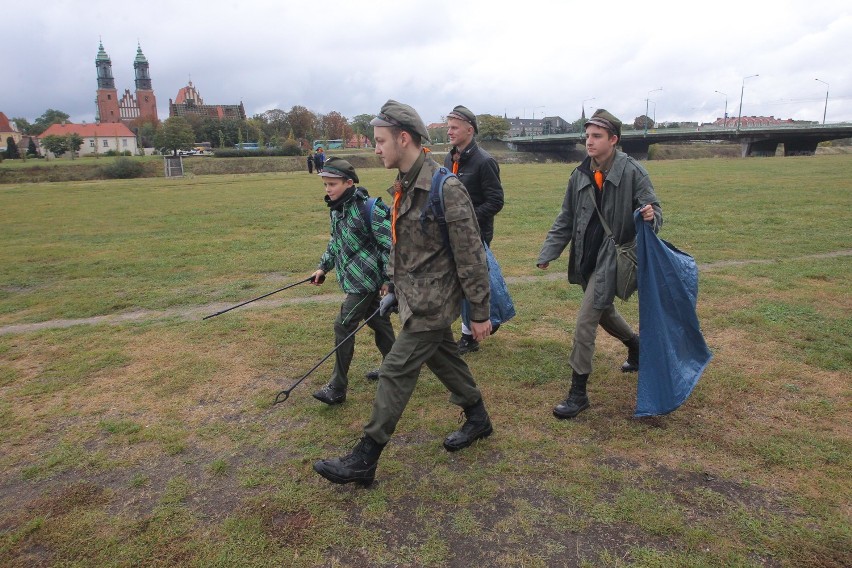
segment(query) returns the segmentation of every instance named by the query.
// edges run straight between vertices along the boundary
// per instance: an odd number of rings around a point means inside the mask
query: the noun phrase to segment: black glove
[[[384,316],[390,312],[398,312],[398,303],[395,294],[391,293],[388,293],[381,299],[379,309],[379,315]]]

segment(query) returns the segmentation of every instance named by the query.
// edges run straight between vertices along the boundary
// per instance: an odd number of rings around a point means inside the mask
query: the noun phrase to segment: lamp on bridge
[[[714,92],[725,96],[725,102],[724,119],[723,128],[726,129],[727,127],[727,94],[716,90]]]
[[[760,76],[758,73],[753,75],[747,76],[743,78],[741,92],[741,97],[739,107],[738,117],[736,131],[739,132],[741,123],[742,107],[745,80],[751,78]]]
[[[824,109],[823,124],[824,126],[826,121],[827,106],[829,91],[829,83],[828,83],[817,78],[816,81],[826,84],[826,96]]]
[[[646,108],[644,122],[644,130],[643,135],[647,135],[647,125],[649,100],[649,95],[653,92],[661,91],[663,90],[662,86],[661,88],[655,89],[652,90],[648,92],[648,98],[647,96],[645,100],[646,102]]]

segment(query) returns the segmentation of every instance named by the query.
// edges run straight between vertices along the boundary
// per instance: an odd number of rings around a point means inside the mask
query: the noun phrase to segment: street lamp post
[[[648,115],[649,97],[652,92],[662,91],[663,90],[662,86],[661,88],[655,89],[652,90],[648,92],[648,98],[647,96],[645,100],[646,102],[646,108],[644,122],[644,130],[643,135],[647,135],[647,121]]]
[[[715,93],[721,94],[725,96],[725,105],[724,116],[723,129],[727,128],[727,94],[716,90]]]
[[[741,97],[739,107],[737,124],[736,131],[739,132],[741,123],[742,107],[745,80],[751,78],[760,76],[758,73],[753,75],[747,76],[743,78],[741,92]]]
[[[824,110],[823,123],[824,126],[826,121],[827,106],[829,91],[829,83],[828,83],[817,78],[816,81],[823,83],[826,85],[826,94]]]

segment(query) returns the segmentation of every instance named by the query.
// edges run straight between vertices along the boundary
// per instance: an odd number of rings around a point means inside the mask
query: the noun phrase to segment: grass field
[[[695,256],[701,269],[699,317],[714,358],[689,400],[670,416],[633,420],[636,378],[618,372],[626,349],[601,332],[589,391],[592,407],[574,421],[555,421],[550,411],[567,391],[567,359],[581,289],[564,282],[564,257],[544,273],[534,267],[539,247],[561,203],[571,164],[509,164],[502,168],[507,204],[497,219],[493,248],[509,281],[519,315],[468,358],[495,424],[494,436],[454,455],[444,451],[440,443],[458,424],[458,411],[439,382],[426,370],[382,460],[372,489],[331,485],[312,472],[312,461],[348,452],[369,416],[375,385],[362,378],[380,360],[367,329],[359,333],[347,404],[329,409],[309,396],[327,380],[332,362],[319,367],[283,405],[271,405],[276,393],[297,379],[333,348],[332,322],[342,297],[332,277],[323,287],[301,286],[210,320],[201,317],[308,276],[328,241],[328,219],[320,181],[304,172],[0,186],[0,566],[662,566],[852,566],[852,436],[850,432],[852,373],[852,155],[792,158],[647,161],[664,210],[662,237]],[[373,195],[382,195],[394,174],[380,168],[358,172]],[[632,324],[638,323],[633,301],[618,306]]]

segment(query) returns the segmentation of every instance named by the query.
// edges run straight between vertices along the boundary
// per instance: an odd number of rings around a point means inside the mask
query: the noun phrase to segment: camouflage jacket
[[[388,274],[394,284],[399,306],[400,319],[405,329],[412,332],[442,329],[449,326],[459,317],[462,297],[466,297],[471,305],[471,319],[475,321],[489,320],[490,284],[486,257],[472,203],[462,184],[454,177],[448,179],[443,187],[445,213],[452,255],[445,247],[439,224],[430,213],[421,225],[421,213],[426,205],[433,174],[440,166],[423,152],[408,175],[400,178],[402,195],[400,199],[396,225],[397,240],[391,250]],[[389,191],[393,199],[396,191],[392,186]]]
[[[386,273],[391,242],[389,211],[380,205],[380,199],[372,210],[372,218],[368,222],[363,216],[358,202],[368,199],[367,191],[359,186],[348,201],[338,210],[330,210],[331,235],[326,252],[322,255],[318,267],[326,273],[336,268],[339,284],[344,292],[362,294],[374,292],[389,280]]]

